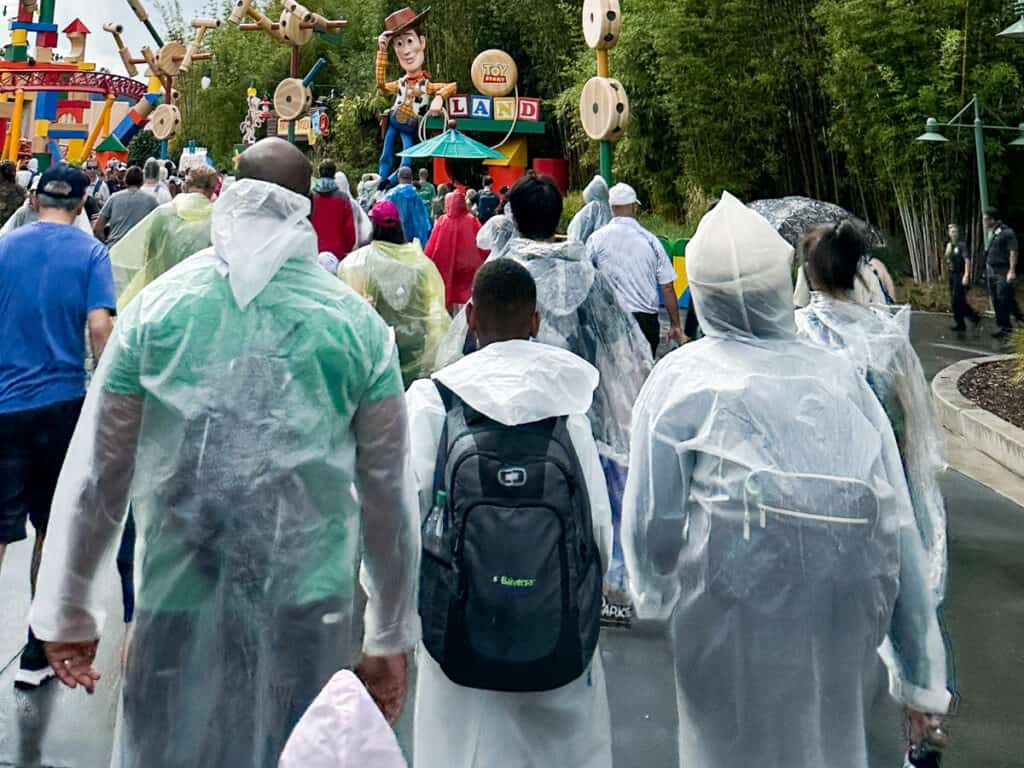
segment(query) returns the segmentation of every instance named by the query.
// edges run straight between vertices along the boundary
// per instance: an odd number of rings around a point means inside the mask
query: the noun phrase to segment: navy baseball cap
[[[79,168],[65,163],[60,163],[51,166],[43,173],[38,186],[37,193],[56,199],[80,199],[84,197],[89,184],[89,179]]]

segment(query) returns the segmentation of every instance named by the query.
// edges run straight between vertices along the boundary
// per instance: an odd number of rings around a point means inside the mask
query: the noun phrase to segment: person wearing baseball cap
[[[383,201],[376,204],[370,212],[373,234],[370,244],[351,253],[338,267],[338,276],[370,303],[385,322],[394,329],[404,385],[408,387],[415,380],[428,376],[432,372],[438,347],[450,327],[450,318],[446,310],[446,290],[442,276],[432,260],[427,257],[417,241],[407,242],[398,207],[392,201]]]
[[[95,358],[99,361],[110,334],[115,303],[112,273],[107,250],[100,242],[73,225],[83,209],[88,183],[85,173],[62,162],[50,168],[40,177],[36,197],[39,219],[0,238],[0,358],[0,512],[0,564],[7,544],[27,539],[26,521],[30,521],[36,534],[30,580],[33,592],[57,481],[85,396],[85,345],[82,330],[85,326]],[[14,683],[19,688],[35,688],[54,676],[41,643],[30,631]]]
[[[651,346],[652,355],[656,355],[660,339],[659,305],[664,302],[670,321],[669,339],[678,343],[682,340],[681,319],[674,284],[677,275],[667,253],[658,238],[640,224],[636,217],[639,203],[635,190],[627,184],[619,183],[610,189],[609,198],[613,216],[612,221],[592,235],[587,243],[587,255],[596,266],[607,275],[623,308],[633,315]]]
[[[38,210],[37,191],[42,175],[37,175],[31,180],[28,196],[24,203],[0,228],[0,238],[12,231],[37,221],[39,217]],[[74,223],[76,227],[89,235],[93,235],[93,228],[84,209],[77,216]]]

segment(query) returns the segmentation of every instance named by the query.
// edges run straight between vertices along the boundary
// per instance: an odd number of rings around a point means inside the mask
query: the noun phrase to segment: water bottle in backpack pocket
[[[476,412],[439,384],[448,413],[438,452],[434,486],[435,504],[423,525],[424,556],[421,567],[420,609],[425,647],[451,681],[463,686],[500,691],[542,691],[562,687],[582,675],[591,661],[598,639],[601,601],[601,564],[593,533],[588,490],[563,417],[515,426],[504,425]]]

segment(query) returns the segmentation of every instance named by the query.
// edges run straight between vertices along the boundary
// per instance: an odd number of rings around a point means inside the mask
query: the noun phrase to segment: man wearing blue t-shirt
[[[72,224],[83,208],[89,179],[77,168],[61,163],[45,171],[38,186],[39,220],[0,238],[0,391],[0,565],[7,545],[27,538],[26,520],[30,520],[36,533],[31,578],[33,592],[55,486],[85,395],[85,343],[82,331],[86,326],[95,358],[99,358],[111,332],[115,299],[112,273],[106,246]],[[39,641],[30,634],[15,684],[23,689],[36,687],[53,675]]]

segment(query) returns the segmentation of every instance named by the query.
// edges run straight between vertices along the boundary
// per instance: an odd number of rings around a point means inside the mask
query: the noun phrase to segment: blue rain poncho
[[[609,202],[609,189],[606,181],[600,176],[595,176],[583,193],[584,205],[571,220],[567,233],[568,239],[586,243],[592,234],[607,224],[612,220],[613,215]]]
[[[791,247],[757,214],[729,195],[703,220],[688,248],[687,273],[705,339],[684,346],[661,361],[641,392],[634,413],[629,474],[624,501],[623,543],[639,617],[671,619],[677,684],[680,766],[789,768],[800,767],[868,768],[866,719],[880,646],[886,645],[892,692],[899,701],[919,711],[945,713],[951,698],[946,688],[946,659],[926,557],[917,530],[897,446],[886,414],[863,378],[847,360],[797,339],[792,302]]]
[[[416,243],[398,245],[382,241],[376,241],[346,256],[337,270],[338,276],[369,302],[395,333],[404,383],[407,388],[414,380],[428,376],[432,371],[438,348],[451,323],[446,307],[445,285],[437,268]]]
[[[518,230],[511,213],[510,206],[506,205],[506,213],[493,216],[478,230],[476,241],[478,248],[489,252],[487,261],[504,257],[506,248],[511,241],[519,237]]]
[[[407,241],[418,239],[423,247],[428,243],[433,227],[428,210],[412,184],[402,184],[387,193],[386,199],[394,203],[398,209]]]
[[[414,597],[419,551],[417,504],[406,461],[407,425],[397,356],[391,331],[361,298],[319,266],[308,198],[269,183],[247,179],[236,182],[213,206],[213,247],[178,265],[144,289],[122,312],[93,381],[58,484],[30,623],[39,637],[51,641],[87,641],[97,638],[104,616],[95,576],[110,571],[129,501],[138,530],[134,634],[127,659],[113,764],[125,768],[164,768],[207,765],[273,768],[292,727],[333,674],[359,656],[353,637],[357,565],[362,554],[361,584],[368,596],[362,649],[370,655],[411,651],[420,636]]]
[[[211,245],[211,218],[213,207],[208,197],[198,193],[183,193],[152,211],[110,249],[110,258],[115,280],[119,311],[123,311],[130,301],[147,285],[176,264]]]

